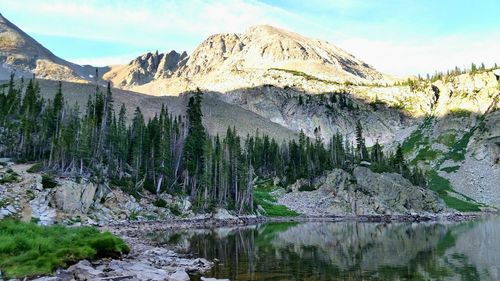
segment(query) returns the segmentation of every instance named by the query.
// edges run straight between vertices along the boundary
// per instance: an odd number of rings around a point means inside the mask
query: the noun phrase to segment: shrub
[[[29,173],[37,173],[42,171],[43,169],[43,164],[41,163],[37,163],[33,165],[28,169],[26,171]]]
[[[300,186],[298,190],[302,192],[305,191],[313,191],[315,190],[314,186],[306,184],[301,186]]]
[[[167,207],[167,203],[164,199],[160,198],[156,199],[153,203],[154,206],[158,207],[163,208]]]
[[[19,179],[17,174],[13,172],[11,173],[7,171],[8,172],[1,175],[0,176],[0,184],[11,183],[13,183],[18,182]]]
[[[172,214],[176,216],[180,216],[182,213],[178,205],[174,204],[170,206],[169,205],[169,209]]]
[[[60,226],[39,226],[33,223],[26,223],[12,220],[0,221],[0,265],[6,278],[20,278],[52,273],[58,268],[63,268],[75,263],[83,259],[93,260],[98,258],[109,257],[118,257],[129,252],[130,250],[123,240],[114,236],[110,232],[101,233],[94,228],[87,227],[71,228]]]
[[[55,187],[59,184],[57,182],[52,175],[48,174],[43,174],[42,177],[42,184],[43,188],[48,189],[50,189]]]

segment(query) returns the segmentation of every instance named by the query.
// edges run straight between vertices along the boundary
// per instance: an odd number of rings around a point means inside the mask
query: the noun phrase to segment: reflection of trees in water
[[[480,235],[476,233],[489,233],[492,229],[480,230],[483,222],[473,222],[457,224],[423,223],[416,224],[402,223],[391,224],[343,222],[344,223],[304,223],[300,224],[274,223],[254,227],[196,231],[187,231],[178,242],[183,245],[188,245],[187,249],[191,253],[211,259],[218,258],[222,264],[215,269],[214,276],[234,280],[357,280],[361,279],[378,280],[449,279],[470,280],[484,279],[484,276],[498,276],[498,272],[492,274],[491,263],[484,266],[478,265],[477,257],[470,254],[474,249],[463,250],[463,237],[485,239],[485,235]],[[499,258],[497,251],[492,258]],[[500,227],[497,220],[497,232]]]

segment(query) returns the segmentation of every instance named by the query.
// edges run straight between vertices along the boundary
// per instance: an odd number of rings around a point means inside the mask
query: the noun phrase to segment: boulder
[[[170,281],[190,281],[190,277],[189,276],[184,269],[179,269],[169,276],[168,279]]]
[[[103,272],[92,267],[91,263],[87,260],[83,260],[74,265],[70,266],[67,270],[72,273],[74,276],[76,280],[96,280],[101,278],[105,276]]]
[[[169,274],[166,270],[156,268],[144,262],[138,261],[130,261],[112,260],[109,264],[109,271],[113,272],[113,274],[121,276],[133,276],[139,280],[164,281],[171,280]],[[178,280],[183,280],[182,278]],[[172,279],[173,280],[177,279]]]
[[[96,185],[90,182],[88,183],[78,183],[71,181],[62,181],[60,186],[58,186],[55,192],[55,202],[57,207],[65,212],[75,214],[73,213],[85,214],[88,210],[94,201],[94,197],[96,193],[97,187]]]
[[[183,212],[186,212],[190,210],[192,206],[192,205],[188,198],[186,198],[183,200],[182,207]]]
[[[213,218],[219,220],[228,220],[235,219],[235,216],[231,215],[226,209],[222,208],[218,208],[214,214],[213,213]]]

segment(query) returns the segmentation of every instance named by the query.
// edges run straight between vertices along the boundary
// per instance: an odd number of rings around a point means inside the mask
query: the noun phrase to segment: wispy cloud
[[[267,24],[279,26],[309,36],[326,40],[341,47],[383,71],[398,75],[432,72],[436,69],[443,69],[472,62],[500,62],[499,33],[491,23],[491,14],[485,13],[500,7],[498,2],[487,0],[481,2],[484,8],[480,19],[462,17],[475,7],[469,4],[446,0],[433,2],[340,0],[328,1],[313,0],[309,1],[225,0],[158,1],[154,0],[130,1],[109,1],[87,0],[70,1],[56,0],[39,1],[21,0],[0,0],[1,13],[30,34],[64,39],[52,40],[49,47],[66,58],[82,63],[95,63],[100,64],[123,63],[138,49],[146,51],[171,49],[192,51],[204,38],[214,33],[229,32],[242,32],[252,25]],[[79,48],[77,55],[73,50],[78,41],[70,38],[95,42],[95,48],[86,49]],[[457,26],[462,26],[462,30],[452,30]],[[113,49],[111,45],[124,47]],[[98,51],[108,50],[103,55]],[[471,22],[469,27],[464,21]]]

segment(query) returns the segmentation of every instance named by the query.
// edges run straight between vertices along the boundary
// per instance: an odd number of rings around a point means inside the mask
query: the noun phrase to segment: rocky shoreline
[[[435,221],[452,222],[478,219],[494,214],[484,212],[482,213],[457,213],[435,214],[387,215],[332,216],[265,217],[249,216],[238,216],[216,217],[203,216],[193,218],[150,221],[133,221],[102,225],[98,228],[103,231],[109,231],[125,240],[131,249],[130,253],[120,259],[103,259],[95,261],[81,261],[67,269],[57,270],[55,276],[32,279],[37,281],[102,280],[118,281],[125,280],[138,281],[143,280],[190,281],[192,276],[197,276],[200,280],[213,281],[218,279],[201,277],[209,272],[215,263],[202,258],[194,258],[179,254],[170,249],[155,245],[153,241],[144,238],[145,234],[169,229],[210,228],[233,226],[241,226],[271,222],[337,222],[344,221],[396,223],[401,222],[414,222]]]
[[[328,222],[355,221],[360,222],[413,222],[436,221],[451,221],[455,222],[462,221],[479,219],[486,216],[498,214],[489,212],[473,213],[460,213],[427,214],[410,214],[406,215],[402,214],[382,215],[360,215],[316,216],[277,217],[249,216],[231,216],[223,218],[214,218],[209,216],[181,219],[146,221],[134,221],[109,224],[101,226],[100,229],[104,231],[110,231],[115,234],[119,235],[131,231],[150,231],[175,228],[179,229],[194,228],[209,228],[229,226],[242,226],[254,224],[273,222],[311,222],[309,221]]]

